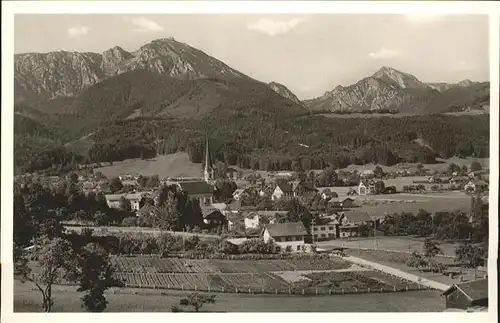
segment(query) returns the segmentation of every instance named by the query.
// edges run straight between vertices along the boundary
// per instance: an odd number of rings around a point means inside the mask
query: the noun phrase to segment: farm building
[[[305,247],[305,243],[304,239],[307,234],[307,232],[302,222],[292,222],[288,223],[276,223],[267,225],[263,233],[263,238],[266,243],[272,240],[279,246],[282,251],[286,251],[288,249],[294,252],[298,252],[302,251]]]
[[[375,193],[375,181],[371,180],[361,180],[358,186],[358,194],[361,195],[370,195]]]
[[[178,187],[187,194],[189,198],[193,199],[197,199],[200,201],[200,205],[207,206],[211,205],[213,202],[213,192],[214,188],[209,184],[203,181],[188,181],[184,182],[177,182]]]
[[[212,207],[202,207],[201,210],[203,218],[204,223],[208,226],[212,228],[217,227],[221,227],[227,224],[227,220],[226,218],[219,209]]]
[[[323,200],[329,200],[333,198],[338,198],[338,194],[330,189],[330,188],[319,188],[317,189],[319,194]]]
[[[469,192],[485,191],[488,190],[488,184],[486,181],[482,180],[472,180],[465,184],[464,187],[464,191]]]
[[[466,310],[473,307],[488,307],[488,278],[486,278],[477,280],[453,285],[441,295],[445,296],[447,309],[459,309]]]
[[[358,235],[358,229],[361,224],[365,224],[373,222],[367,213],[363,212],[353,211],[341,213],[338,219],[339,225],[339,238],[353,237]]]
[[[312,183],[303,182],[299,181],[293,181],[291,183],[293,195],[295,197],[302,197],[306,198],[315,196],[316,195],[318,191],[314,186]]]
[[[275,186],[273,191],[271,195],[271,198],[273,201],[278,200],[284,198],[293,196],[293,186],[288,183],[277,183]]]
[[[343,208],[350,208],[354,206],[355,206],[355,202],[354,199],[348,197],[341,201],[341,204]]]
[[[312,230],[314,241],[327,240],[331,240],[336,238],[340,236],[339,224],[338,220],[334,217],[329,218],[325,218],[320,220],[316,224],[312,226]]]

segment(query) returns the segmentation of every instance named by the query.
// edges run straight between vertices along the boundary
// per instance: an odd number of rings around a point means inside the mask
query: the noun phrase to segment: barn
[[[446,309],[459,309],[466,310],[475,307],[488,307],[488,278],[481,279],[453,285],[442,294],[446,299]]]

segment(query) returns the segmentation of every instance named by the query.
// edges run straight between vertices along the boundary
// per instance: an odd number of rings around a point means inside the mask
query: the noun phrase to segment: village
[[[267,254],[330,255],[349,261],[356,268],[369,268],[409,283],[404,288],[441,289],[444,296],[464,290],[455,286],[483,284],[486,280],[485,262],[480,266],[475,264],[473,270],[449,266],[456,246],[443,243],[440,264],[429,258],[430,272],[440,272],[441,276],[429,275],[419,269],[418,274],[410,274],[406,267],[413,257],[417,257],[428,244],[427,240],[400,238],[400,232],[390,233],[392,217],[398,212],[414,214],[415,228],[420,217],[428,216],[431,220],[441,212],[456,212],[460,208],[472,224],[473,211],[479,202],[483,209],[488,206],[488,170],[476,165],[470,168],[451,166],[443,173],[430,173],[417,164],[412,171],[406,170],[386,174],[379,166],[351,172],[326,169],[317,174],[301,172],[263,172],[232,170],[216,178],[207,138],[203,167],[203,177],[165,178],[127,174],[109,179],[84,167],[77,173],[73,173],[64,179],[57,177],[35,178],[25,177],[19,180],[39,181],[50,187],[57,187],[62,182],[70,181],[86,197],[104,197],[107,209],[119,212],[122,222],[107,223],[78,218],[63,220],[67,233],[81,235],[90,233],[95,236],[135,235],[139,234],[157,236],[170,232],[183,238],[179,256],[186,252],[185,239],[207,239],[218,238],[226,246],[225,253],[236,249],[240,253],[258,253],[267,260]],[[184,195],[201,212],[202,222],[196,226],[184,225],[180,227],[173,221],[160,224],[157,218],[167,215],[165,204],[172,192]],[[148,283],[145,279],[119,275],[125,277],[126,286],[176,288],[201,290],[208,283],[208,290],[218,290],[209,283],[186,281],[182,283]],[[293,285],[311,278],[288,272],[292,268],[332,271],[339,264],[331,265],[289,267],[285,264],[282,272],[272,272]],[[114,261],[123,272],[130,272],[119,256]],[[152,247],[128,252],[143,254],[155,253]],[[392,253],[406,256],[400,258],[400,264],[392,265]],[[253,284],[232,284],[238,292]],[[445,306],[452,308],[464,306],[447,300]],[[174,266],[171,258],[161,258],[166,266]],[[211,265],[198,267],[194,272],[205,272]],[[207,251],[196,255],[201,259],[207,257]],[[141,262],[140,272],[149,266]],[[274,284],[264,283],[262,290]],[[459,239],[471,239],[470,234]],[[272,252],[262,246],[272,246]],[[478,304],[484,304],[484,299],[480,299]]]

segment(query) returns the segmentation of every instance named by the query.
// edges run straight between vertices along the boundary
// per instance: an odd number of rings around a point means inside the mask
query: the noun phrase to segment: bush
[[[137,225],[137,217],[126,217],[128,218],[124,218],[122,222],[122,226],[128,227],[132,227]]]

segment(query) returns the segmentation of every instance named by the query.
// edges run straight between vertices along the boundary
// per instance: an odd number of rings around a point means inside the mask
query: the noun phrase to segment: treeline
[[[465,240],[470,239],[475,242],[479,242],[488,243],[488,208],[479,206],[473,214],[473,221],[471,222],[468,214],[461,212],[436,212],[433,216],[425,210],[421,210],[416,214],[409,212],[404,212],[397,214],[387,215],[378,229],[384,231],[386,235],[414,235],[424,237],[432,236],[436,239],[443,240]]]
[[[159,154],[187,152],[192,162],[202,162],[205,134],[209,136],[213,158],[229,165],[268,171],[322,169],[328,166],[343,168],[350,164],[360,165],[370,163],[393,165],[400,162],[417,163],[433,163],[437,157],[446,158],[455,156],[464,157],[471,156],[484,158],[489,156],[489,116],[447,116],[441,115],[394,118],[387,117],[373,118],[354,118],[340,119],[315,116],[298,118],[293,115],[264,113],[253,115],[248,111],[235,110],[227,113],[218,112],[202,120],[181,120],[147,119],[119,121],[111,122],[91,136],[94,143],[88,152],[83,152],[85,162],[118,161],[130,158],[151,158]],[[17,145],[19,152],[15,166],[31,170],[43,168],[50,164],[69,163],[56,156],[43,157],[44,162],[30,162],[29,151]]]

